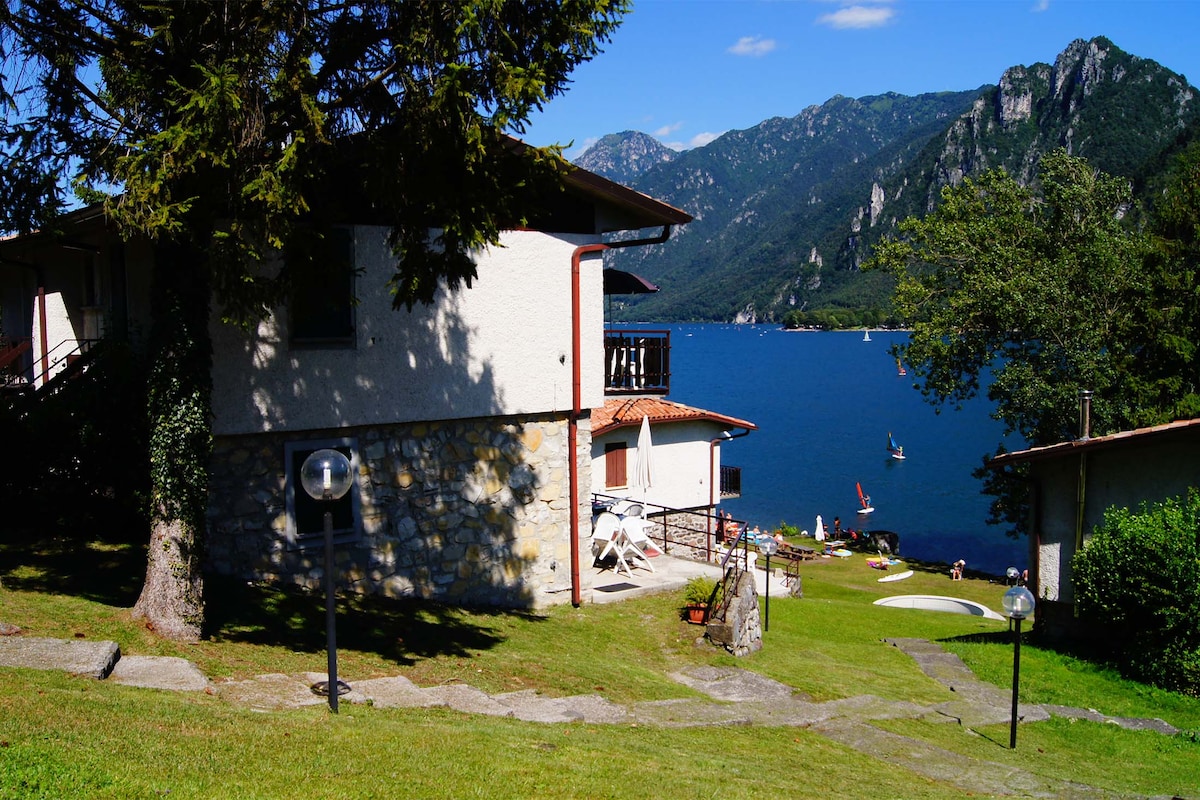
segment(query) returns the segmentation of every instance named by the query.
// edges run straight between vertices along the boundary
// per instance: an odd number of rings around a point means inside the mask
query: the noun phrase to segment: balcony
[[[605,394],[610,396],[619,395],[665,395],[669,393],[670,373],[670,330],[607,330],[605,334]]]
[[[719,490],[721,499],[729,499],[741,497],[742,482],[741,467],[720,465],[720,481]]]

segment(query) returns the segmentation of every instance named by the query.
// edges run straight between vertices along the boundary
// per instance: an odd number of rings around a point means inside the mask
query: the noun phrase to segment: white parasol
[[[643,415],[640,431],[638,435],[633,485],[641,489],[643,502],[645,502],[647,491],[652,485],[652,452],[653,446],[649,418]]]
[[[817,515],[816,517],[814,537],[816,541],[821,542],[825,541],[826,537],[826,533],[823,524],[821,515]]]

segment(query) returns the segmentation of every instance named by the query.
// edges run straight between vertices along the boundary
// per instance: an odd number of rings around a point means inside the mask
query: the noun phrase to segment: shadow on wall
[[[260,418],[264,432],[217,436],[211,468],[208,565],[217,574],[320,590],[323,579],[323,538],[298,527],[295,498],[299,482],[288,448],[346,447],[359,471],[353,520],[339,532],[336,553],[339,586],[361,594],[428,599],[458,605],[528,608],[539,606],[569,588],[567,414],[503,417],[492,362],[470,352],[479,338],[451,300],[410,312],[387,309],[388,319],[363,317],[359,339],[387,330],[371,347],[309,354],[253,342],[243,352],[253,354],[252,396],[255,409],[280,409]],[[289,424],[291,410],[303,406],[306,425]],[[269,395],[284,392],[278,403]]]

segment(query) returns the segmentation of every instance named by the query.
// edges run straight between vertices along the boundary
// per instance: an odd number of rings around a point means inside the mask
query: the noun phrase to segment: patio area
[[[664,554],[650,558],[654,568],[653,572],[643,567],[633,566],[631,576],[623,572],[617,573],[612,561],[598,565],[587,559],[581,570],[591,579],[592,591],[592,602],[599,604],[615,602],[647,594],[671,591],[680,591],[691,577],[704,574],[720,581],[722,572],[718,564],[695,561]],[[783,596],[787,590],[783,583],[782,564],[772,563],[773,573],[770,583],[772,595]],[[761,597],[766,592],[766,573],[761,567],[761,558],[758,567],[753,570],[758,591]],[[585,559],[592,554],[588,550]]]

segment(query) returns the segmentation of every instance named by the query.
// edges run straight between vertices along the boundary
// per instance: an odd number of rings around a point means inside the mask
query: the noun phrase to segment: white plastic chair
[[[630,516],[635,517],[642,517],[644,513],[644,505],[640,502],[628,499],[620,499],[613,502],[610,506],[609,510],[619,516],[626,517]]]
[[[626,546],[620,518],[611,512],[603,512],[596,517],[593,529],[592,544],[593,552],[597,561],[601,561],[608,557],[610,553],[615,555],[618,561],[616,572],[620,573],[620,568],[624,566],[626,573],[632,577],[632,571],[625,558]]]
[[[652,523],[642,518],[630,516],[621,519],[621,530],[624,537],[623,545],[626,553],[638,557],[651,572],[656,572],[645,551],[646,547],[652,547],[653,543],[646,531]]]

